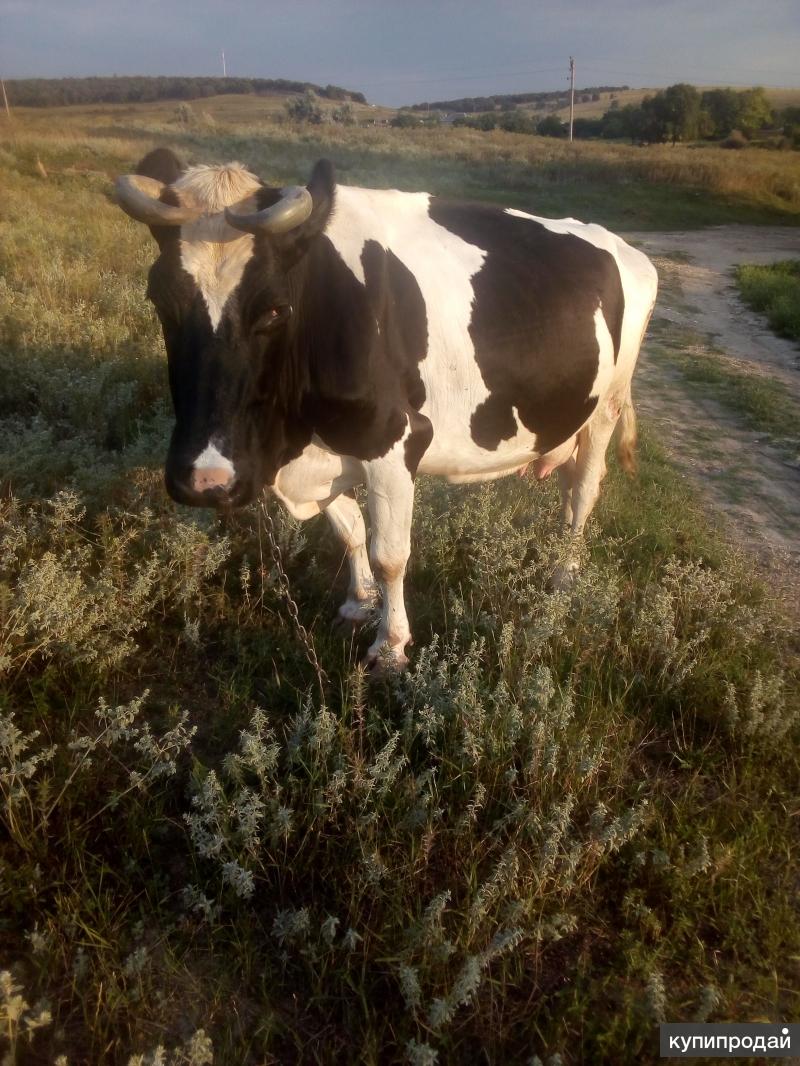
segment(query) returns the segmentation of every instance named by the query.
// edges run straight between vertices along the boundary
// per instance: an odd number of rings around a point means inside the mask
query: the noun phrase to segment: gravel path
[[[758,433],[742,424],[737,415],[716,400],[712,387],[688,382],[669,357],[670,346],[676,354],[709,356],[738,372],[771,377],[800,405],[800,346],[775,336],[767,327],[765,318],[748,310],[739,299],[732,272],[736,263],[769,263],[785,258],[800,258],[800,228],[726,226],[698,231],[624,234],[625,238],[643,249],[653,260],[662,278],[652,334],[645,343],[634,383],[634,398],[638,411],[654,424],[673,457],[715,510],[724,514],[733,539],[755,555],[797,611],[800,607],[800,453],[800,424],[795,444],[784,442],[777,448],[766,433]]]

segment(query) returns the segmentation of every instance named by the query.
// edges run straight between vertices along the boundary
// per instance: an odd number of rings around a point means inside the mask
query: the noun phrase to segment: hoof
[[[378,610],[376,605],[372,600],[360,601],[347,599],[339,608],[333,624],[336,629],[346,633],[356,631],[363,626],[375,621],[378,616]]]
[[[394,650],[385,645],[377,650],[370,649],[363,661],[363,665],[370,679],[375,680],[387,679],[402,673],[408,668],[409,660],[403,651]]]
[[[362,621],[344,616],[338,612],[331,622],[331,627],[333,631],[344,638],[348,638],[357,633],[363,625]]]
[[[573,586],[576,580],[579,568],[577,562],[571,562],[558,566],[547,583],[547,590],[551,592],[569,591]]]

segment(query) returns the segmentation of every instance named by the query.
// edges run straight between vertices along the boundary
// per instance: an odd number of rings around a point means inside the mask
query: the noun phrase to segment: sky
[[[220,51],[225,50],[228,75],[284,78],[339,85],[364,92],[371,102],[392,105],[469,96],[554,89],[567,85],[569,55],[576,57],[576,87],[628,84],[633,87],[657,87],[684,80],[697,85],[778,86],[800,88],[800,0],[585,0],[332,0],[133,0],[0,0],[0,78],[127,74],[221,75]]]

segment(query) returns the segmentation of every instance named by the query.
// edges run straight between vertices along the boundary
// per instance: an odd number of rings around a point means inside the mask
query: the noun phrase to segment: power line
[[[527,70],[507,71],[477,75],[462,75],[452,74],[442,77],[425,77],[418,75],[410,75],[398,78],[373,80],[359,79],[359,83],[363,88],[372,90],[384,86],[398,86],[421,87],[437,84],[457,84],[476,81],[495,82],[510,78],[531,77],[542,74],[561,73],[563,68],[540,68]],[[638,71],[629,70],[621,72],[591,65],[583,65],[582,69],[596,75],[602,75],[613,80],[616,84],[629,81],[634,77],[652,77],[652,71]],[[686,76],[693,84],[714,86],[719,85],[740,88],[753,88],[753,82],[731,81],[723,74],[716,78]],[[793,86],[760,83],[765,89],[777,89],[789,88]],[[558,91],[557,89],[549,90],[531,90],[519,91]],[[794,78],[797,74],[787,75],[787,78]],[[487,90],[486,95],[497,95]],[[645,89],[649,86],[638,86]]]
[[[494,81],[502,78],[532,76],[548,73],[560,73],[563,67],[540,69],[477,75],[453,75],[445,77],[426,78],[418,75],[409,75],[402,78],[386,79],[375,81],[359,79],[359,84],[368,87],[372,87],[384,85],[409,84],[428,84],[486,80]]]
[[[611,71],[606,68],[600,68],[587,64],[583,69],[598,74],[613,78],[652,77],[652,71],[642,71],[628,70],[621,72]],[[687,73],[686,77],[694,84],[717,85],[722,84],[726,86],[748,88],[753,87],[753,82],[729,81],[724,74],[715,79],[699,78]],[[763,84],[762,87],[775,89],[792,88],[792,86]],[[796,73],[786,77],[796,78]]]
[[[779,76],[796,77],[798,73],[796,69],[777,70],[773,67],[769,68],[752,68],[738,67],[737,68],[741,74],[753,73],[772,74]],[[608,61],[596,56],[595,60],[599,67],[591,64],[591,69],[598,69],[607,71],[616,65],[614,60]],[[721,68],[712,68],[704,67],[704,69],[719,74]],[[645,74],[650,72],[636,71],[631,71],[627,68],[631,72],[640,75]]]

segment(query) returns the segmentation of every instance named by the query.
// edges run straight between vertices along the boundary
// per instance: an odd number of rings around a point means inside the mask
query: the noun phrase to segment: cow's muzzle
[[[223,509],[240,507],[252,502],[256,495],[250,482],[232,476],[226,469],[206,468],[198,470],[190,467],[177,471],[168,467],[165,474],[165,482],[168,494],[175,502],[189,506]]]
[[[197,493],[204,493],[209,492],[226,494],[236,479],[230,469],[222,467],[207,467],[193,470],[190,476],[190,485],[192,490]]]

